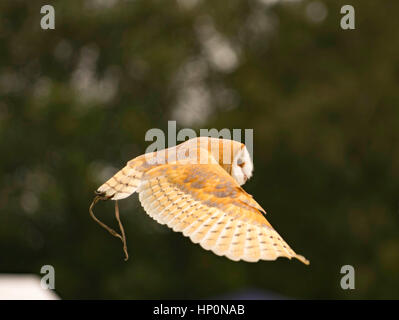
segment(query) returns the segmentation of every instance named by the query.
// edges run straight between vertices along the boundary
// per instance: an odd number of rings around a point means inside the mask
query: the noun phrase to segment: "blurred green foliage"
[[[62,298],[209,298],[243,288],[258,288],[297,298],[399,298],[399,231],[399,36],[399,1],[350,1],[356,10],[356,30],[345,31],[340,28],[340,8],[348,1],[275,1],[271,6],[266,0],[192,1],[114,1],[22,1],[2,0],[0,8],[0,273],[39,273],[41,265],[52,264],[56,271],[56,290]],[[131,259],[124,263],[121,244],[90,219],[88,209],[95,189],[130,159],[144,152],[149,143],[143,140],[149,128],[166,129],[168,120],[177,120],[178,127],[207,128],[253,128],[255,174],[245,187],[268,212],[268,218],[293,249],[310,259],[310,267],[281,258],[275,262],[237,263],[215,255],[155,222],[145,214],[135,195],[120,203]],[[356,272],[356,290],[343,291],[340,287],[340,267],[346,264],[354,265]],[[56,13],[56,30],[41,30],[40,6],[52,3]],[[98,216],[115,226],[112,203],[101,203],[96,208]]]

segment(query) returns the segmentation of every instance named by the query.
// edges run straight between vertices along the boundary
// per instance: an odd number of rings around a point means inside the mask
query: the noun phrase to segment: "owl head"
[[[193,158],[203,164],[208,164],[210,160],[215,161],[235,179],[240,186],[244,184],[252,176],[253,168],[253,164],[247,148],[243,143],[233,140],[208,137],[198,137],[186,141],[176,147],[176,151],[184,157],[178,158],[181,160],[186,158],[191,159]],[[206,150],[213,156],[209,159],[206,153],[204,159],[197,159],[198,155],[196,151],[198,148]],[[168,152],[169,161],[174,161],[174,152]],[[189,151],[195,150],[192,154]]]
[[[244,144],[242,147],[234,156],[232,164],[231,173],[232,177],[241,185],[245,184],[246,181],[252,176],[253,168],[253,164],[251,158],[247,149]]]

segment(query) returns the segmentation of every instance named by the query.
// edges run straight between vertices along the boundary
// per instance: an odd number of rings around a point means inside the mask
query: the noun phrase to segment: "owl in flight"
[[[246,146],[238,141],[204,137],[190,139],[174,147],[142,155],[130,160],[127,165],[97,189],[97,195],[90,208],[91,216],[110,232],[122,240],[126,250],[126,242],[123,228],[119,219],[119,211],[115,210],[121,231],[121,235],[98,220],[92,213],[92,207],[98,200],[121,200],[138,191],[140,202],[148,215],[161,224],[165,224],[176,232],[181,232],[195,243],[199,243],[205,249],[235,261],[242,260],[255,263],[260,260],[275,260],[279,257],[295,258],[306,264],[310,264],[307,259],[295,253],[270,224],[265,217],[266,212],[241,186],[252,176],[253,164]]]

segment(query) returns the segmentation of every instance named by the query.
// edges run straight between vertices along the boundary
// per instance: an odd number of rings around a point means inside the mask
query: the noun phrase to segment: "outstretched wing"
[[[195,243],[199,243],[204,248],[212,251],[218,255],[223,255],[234,261],[243,260],[253,262],[260,260],[274,260],[279,257],[296,258],[306,264],[310,263],[302,256],[296,254],[273,228],[263,215],[264,211],[251,195],[247,194],[230,175],[217,164],[211,162],[207,164],[191,164],[176,162],[158,166],[147,171],[142,177],[142,181],[137,189],[140,201],[146,212],[159,223],[164,224],[176,231],[181,232]]]
[[[108,199],[113,200],[120,200],[128,197],[135,192],[136,192],[137,188],[141,182],[141,179],[145,171],[149,170],[153,165],[149,165],[148,159],[152,157],[152,154],[146,154],[135,158],[129,161],[126,166],[119,171],[96,190],[96,194],[100,194]]]

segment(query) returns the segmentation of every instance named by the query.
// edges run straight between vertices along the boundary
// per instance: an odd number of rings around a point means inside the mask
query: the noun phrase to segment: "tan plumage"
[[[244,144],[235,141],[203,137],[189,140],[175,147],[167,149],[163,152],[156,152],[140,156],[128,162],[126,166],[100,187],[97,191],[103,198],[117,200],[125,198],[137,191],[144,210],[155,220],[190,238],[194,243],[198,243],[205,249],[235,261],[242,260],[253,262],[261,260],[274,260],[280,257],[295,258],[308,265],[308,260],[294,252],[264,217],[265,211],[241,186],[252,174],[252,163]]]

